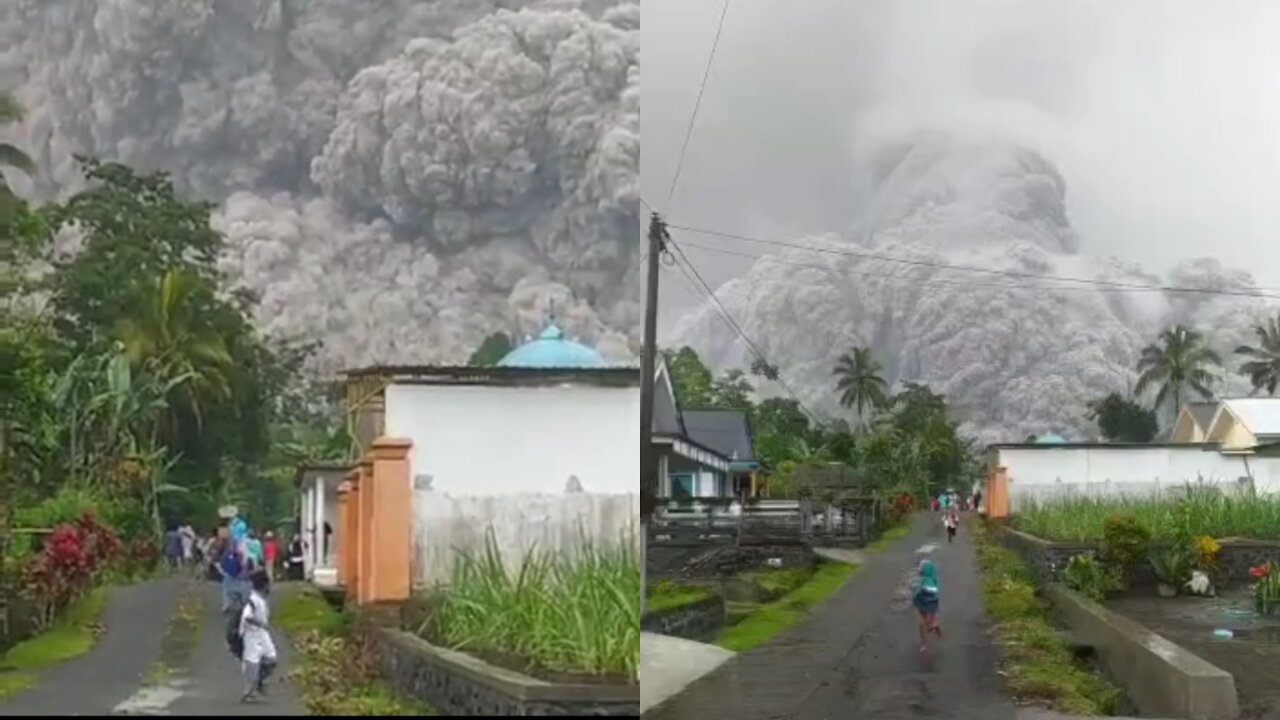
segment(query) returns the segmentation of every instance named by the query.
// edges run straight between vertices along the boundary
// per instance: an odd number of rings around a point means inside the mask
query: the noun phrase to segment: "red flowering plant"
[[[908,493],[901,493],[893,497],[888,510],[888,520],[890,524],[897,524],[915,512],[916,506],[915,497]]]
[[[87,511],[77,522],[59,526],[45,539],[41,552],[29,560],[23,572],[23,593],[38,606],[38,620],[42,628],[49,627],[59,612],[93,588],[101,579],[120,551],[120,542],[109,528],[99,523],[93,513]]]
[[[1251,587],[1255,606],[1259,613],[1269,615],[1275,613],[1280,606],[1280,568],[1272,561],[1265,564],[1250,568],[1250,575],[1255,581]]]

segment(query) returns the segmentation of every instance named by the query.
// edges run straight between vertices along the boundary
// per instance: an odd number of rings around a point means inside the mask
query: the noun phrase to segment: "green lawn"
[[[107,589],[103,587],[91,591],[86,597],[72,605],[50,630],[14,646],[0,660],[0,701],[29,688],[37,681],[39,672],[86,653],[92,648],[96,640],[95,627],[100,620],[106,604]]]
[[[904,537],[909,533],[910,527],[909,522],[905,522],[888,529],[881,535],[881,537],[867,546],[867,551],[874,552],[878,552],[883,550]]]
[[[841,587],[856,570],[856,566],[839,563],[822,563],[807,582],[779,599],[761,606],[738,623],[725,629],[716,640],[717,645],[736,652],[742,652],[763,645],[784,630],[796,624],[814,607]]]
[[[812,578],[815,572],[815,568],[795,568],[791,569],[772,569],[753,571],[741,574],[740,578],[753,583],[765,591],[769,597],[779,597],[787,594],[801,587]]]
[[[673,582],[659,582],[650,587],[646,601],[646,610],[651,613],[681,607],[701,601],[713,596],[712,592],[703,588],[683,585]]]

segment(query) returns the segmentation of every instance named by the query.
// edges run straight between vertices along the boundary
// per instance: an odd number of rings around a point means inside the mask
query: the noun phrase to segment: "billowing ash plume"
[[[15,138],[40,164],[43,176],[28,191],[37,196],[68,192],[80,181],[71,156],[77,153],[170,172],[182,189],[221,202],[216,221],[230,241],[224,269],[262,297],[260,321],[272,334],[323,339],[322,369],[354,364],[460,362],[489,332],[535,333],[552,304],[568,333],[595,344],[617,361],[632,358],[640,325],[638,188],[639,126],[639,5],[598,0],[392,0],[368,4],[329,0],[173,0],[20,0],[0,6],[0,80],[13,87],[30,112]]]
[[[1015,144],[961,140],[949,135],[924,135],[891,147],[874,164],[876,190],[862,229],[847,236],[809,237],[796,242],[840,251],[825,254],[791,248],[759,259],[746,275],[723,285],[717,296],[807,405],[820,412],[847,417],[833,389],[832,370],[837,356],[855,344],[871,346],[891,382],[920,381],[947,395],[963,419],[961,432],[986,442],[1018,440],[1030,433],[1054,431],[1079,439],[1096,438],[1097,428],[1086,416],[1086,402],[1113,391],[1125,393],[1134,385],[1137,354],[1165,326],[1178,321],[1203,330],[1227,363],[1222,395],[1245,394],[1249,388],[1230,352],[1241,342],[1253,342],[1251,323],[1273,308],[1262,298],[1106,290],[1095,286],[944,269],[939,264],[1123,283],[1242,290],[1257,288],[1248,273],[1229,270],[1209,259],[1183,262],[1164,280],[1116,260],[1083,256],[1067,213],[1065,181],[1047,158]],[[673,344],[691,344],[718,366],[748,367],[751,356],[710,307],[690,312],[674,330]],[[925,264],[894,263],[882,258],[907,259]]]

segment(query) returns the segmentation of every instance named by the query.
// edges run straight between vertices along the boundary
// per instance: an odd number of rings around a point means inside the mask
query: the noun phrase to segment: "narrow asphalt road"
[[[162,580],[114,590],[109,599],[103,621],[105,634],[90,652],[45,672],[35,687],[0,704],[0,716],[204,715],[289,716],[305,715],[289,684],[273,682],[268,702],[245,705],[238,702],[243,688],[238,662],[227,652],[217,584],[184,580]],[[162,645],[170,619],[174,616],[184,589],[202,596],[199,636],[183,665],[158,676],[154,669],[163,656]],[[289,672],[287,640],[276,631],[276,643],[281,655],[280,675]]]
[[[1014,720],[1015,706],[1002,695],[996,673],[997,651],[989,640],[979,593],[972,545],[963,531],[952,545],[930,515],[918,515],[908,536],[879,554],[872,554],[848,583],[800,623],[764,647],[741,654],[644,716],[652,720],[702,720],[706,718],[827,720],[944,718],[948,720]],[[908,589],[920,550],[928,551],[938,565],[941,590],[941,621],[945,636],[922,656]]]

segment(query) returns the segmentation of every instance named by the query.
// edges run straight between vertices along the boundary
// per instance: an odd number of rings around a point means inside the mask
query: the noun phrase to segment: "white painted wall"
[[[478,386],[391,385],[386,391],[386,435],[412,440],[410,476],[430,475],[432,487],[414,489],[414,582],[421,587],[448,581],[459,550],[477,554],[484,551],[486,534],[491,528],[509,570],[515,572],[524,554],[534,546],[567,554],[581,547],[583,540],[599,546],[626,540],[639,544],[639,389],[568,386],[553,388],[522,388]],[[577,476],[584,492],[565,493],[569,476]]]
[[[460,495],[480,496],[543,492],[562,493],[570,476],[576,476],[586,492],[639,493],[639,389],[568,386],[545,388],[520,388],[489,386],[391,385],[386,390],[386,436],[411,439],[411,475],[431,475],[433,490]]]
[[[1179,488],[1202,477],[1207,482],[1235,487],[1238,479],[1252,475],[1255,489],[1260,492],[1280,492],[1280,459],[1225,454],[1196,447],[1169,447],[1135,448],[1131,447],[1061,448],[998,448],[998,464],[1007,468],[1010,480],[1009,487],[1011,511],[1016,511],[1020,503],[1030,498],[1040,502],[1070,495],[1148,495],[1154,492]]]
[[[525,494],[491,497],[457,497],[451,494],[419,491],[414,494],[414,581],[420,587],[431,587],[449,581],[459,548],[475,556],[484,552],[486,533],[491,527],[507,569],[514,577],[525,554],[533,547],[563,554],[582,549],[584,541],[598,547],[628,543],[639,549],[639,493],[627,495],[587,493],[554,495],[546,494]]]

